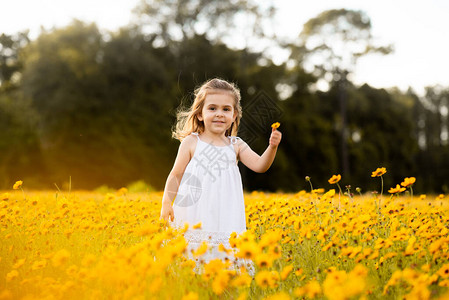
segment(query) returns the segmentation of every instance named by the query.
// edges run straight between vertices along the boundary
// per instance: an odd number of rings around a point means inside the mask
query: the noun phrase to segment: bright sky
[[[276,22],[277,32],[292,39],[298,36],[304,23],[324,10],[345,8],[365,11],[372,21],[372,33],[382,43],[394,43],[395,53],[387,56],[374,55],[359,60],[354,79],[357,84],[366,82],[375,87],[390,87],[397,86],[403,90],[410,86],[421,95],[425,86],[439,84],[449,87],[449,40],[447,31],[449,27],[449,1],[445,0],[363,0],[319,0],[313,1],[291,0],[274,0],[278,7],[278,15]],[[26,29],[30,29],[32,39],[39,35],[41,25],[46,28],[66,26],[73,18],[88,22],[96,22],[101,29],[114,30],[129,23],[132,15],[131,11],[140,0],[0,0],[0,33],[10,34]]]

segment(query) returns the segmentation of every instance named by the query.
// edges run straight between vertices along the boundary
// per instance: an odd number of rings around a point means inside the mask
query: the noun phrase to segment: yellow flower
[[[331,184],[335,184],[337,183],[341,180],[341,176],[339,173],[338,175],[334,175],[327,181]]]
[[[43,268],[47,265],[47,261],[44,259],[40,261],[35,261],[32,266],[31,269],[34,270],[38,270]]]
[[[282,234],[281,232],[273,231],[268,231],[264,233],[259,242],[259,247],[262,248],[269,246],[276,243],[282,239]]]
[[[299,277],[300,276],[303,274],[304,270],[301,268],[295,271],[295,275]]]
[[[18,269],[22,266],[23,266],[26,260],[27,259],[20,259],[13,265],[13,269]]]
[[[96,259],[96,256],[92,254],[86,254],[81,261],[82,266],[86,267],[90,267],[91,266],[95,263]]]
[[[415,177],[406,177],[402,183],[400,184],[404,187],[407,187],[415,183],[416,179]]]
[[[276,122],[272,124],[271,127],[275,129],[277,129],[280,125],[280,123],[278,122]]]
[[[333,246],[333,242],[329,242],[328,244],[323,247],[322,246],[322,251],[326,251],[330,249],[329,248]]]
[[[153,280],[152,280],[148,287],[148,290],[153,294],[157,293],[160,289],[162,285],[162,279],[161,277],[157,277]]]
[[[441,277],[447,279],[445,278],[449,278],[449,264],[446,264],[442,266],[437,272],[437,274]]]
[[[234,278],[232,282],[232,286],[239,287],[249,287],[252,281],[252,277],[245,272],[242,272],[238,277]]]
[[[6,289],[5,289],[1,292],[0,293],[0,299],[5,300],[14,299],[13,295],[12,295],[11,291],[10,291]]]
[[[361,264],[357,264],[354,268],[350,273],[350,276],[354,277],[355,276],[362,277],[366,277],[368,273],[368,269],[362,265]]]
[[[203,241],[202,243],[196,250],[193,254],[196,256],[200,256],[206,252],[208,248],[208,246],[207,242]]]
[[[13,189],[16,190],[20,188],[22,186],[23,182],[24,181],[18,180],[20,181],[15,181],[17,182],[13,185]]]
[[[267,297],[263,300],[289,300],[291,299],[289,295],[287,293],[283,292],[280,292],[278,293]]]
[[[194,225],[193,224],[193,229],[201,229],[202,225],[202,222],[200,222],[198,223]]]
[[[256,242],[245,242],[238,246],[239,250],[240,250],[235,256],[239,258],[249,259],[253,259],[260,253],[260,249]]]
[[[218,247],[218,250],[222,252],[228,253],[232,251],[230,249],[226,249],[224,245],[220,243]]]
[[[119,196],[124,195],[128,193],[128,189],[125,187],[120,188],[117,192],[117,193]]]
[[[390,188],[388,192],[392,194],[401,192],[405,191],[405,188],[400,186],[398,183],[395,188],[391,187],[393,188]]]
[[[267,271],[265,270],[258,272],[255,277],[256,284],[263,288],[274,287],[278,286],[277,285],[277,280],[279,280],[279,274],[275,271]]]
[[[404,250],[404,255],[407,256],[413,255],[415,252],[414,246],[416,241],[416,237],[414,236],[413,236],[408,240],[408,244],[405,251]]]
[[[449,281],[447,278],[446,280],[440,281],[438,284],[439,286],[444,287],[449,287]],[[439,299],[449,299],[449,292],[444,295],[446,296]]]
[[[322,200],[323,200],[334,197],[335,193],[335,189],[331,189],[323,195]]]
[[[9,200],[10,194],[8,193],[3,193],[0,199],[5,201]]]
[[[271,268],[274,258],[273,256],[267,253],[263,253],[259,255],[254,259],[257,265],[262,268],[265,267],[269,268],[270,266]]]
[[[396,270],[392,275],[385,286],[384,287],[383,291],[383,295],[386,295],[390,286],[394,286],[397,285],[402,277],[402,271],[398,270]]]
[[[305,287],[305,292],[308,298],[314,298],[321,294],[321,287],[319,283],[315,280],[308,282]]]
[[[210,260],[204,267],[204,273],[208,279],[210,274],[211,276],[215,275],[221,270],[227,267],[229,264],[228,262],[226,263],[222,260],[218,258],[216,259]]]
[[[65,249],[59,250],[61,251],[56,252],[52,259],[53,266],[58,267],[63,266],[68,260],[70,256],[70,253]]]
[[[374,171],[372,173],[371,177],[377,177],[381,176],[387,172],[385,167],[380,167],[382,168],[378,168]]]
[[[284,267],[280,274],[281,279],[284,280],[285,280],[293,269],[293,265],[289,265],[285,267]]]
[[[18,277],[19,274],[17,270],[12,270],[11,272],[7,273],[6,277],[6,281],[9,282],[13,280]]]
[[[182,297],[182,300],[198,300],[198,294],[194,292],[190,291],[192,292],[190,292]]]
[[[229,281],[230,273],[225,270],[221,270],[218,274],[214,279],[212,284],[212,288],[213,290],[216,295],[221,295],[224,291],[228,285]]]

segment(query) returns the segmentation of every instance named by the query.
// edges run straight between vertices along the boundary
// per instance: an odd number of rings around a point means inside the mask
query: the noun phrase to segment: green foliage
[[[154,191],[154,188],[150,185],[145,182],[146,181],[141,180],[130,183],[127,187],[129,193],[141,193],[143,192],[148,193]]]
[[[112,193],[116,192],[114,191],[116,190],[106,185],[102,185],[94,189],[94,192],[102,194]]]
[[[157,31],[147,33],[141,28],[124,28],[115,33],[102,34],[95,25],[74,21],[70,26],[43,33],[35,40],[28,43],[26,37],[1,36],[0,44],[15,51],[0,52],[2,60],[7,53],[15,63],[14,72],[20,80],[13,81],[12,71],[0,65],[3,76],[0,91],[0,188],[10,188],[14,180],[26,179],[29,187],[45,187],[62,186],[70,175],[75,188],[95,188],[102,184],[109,186],[102,188],[106,193],[125,186],[134,191],[162,189],[175,159],[179,143],[171,138],[171,129],[174,123],[176,110],[180,105],[190,105],[194,88],[209,78],[217,76],[237,83],[241,90],[243,111],[242,124],[251,119],[247,109],[262,91],[281,112],[279,119],[266,121],[280,121],[283,138],[274,164],[266,174],[255,174],[241,165],[242,178],[246,189],[293,191],[307,188],[304,176],[312,176],[316,187],[328,187],[326,179],[342,170],[341,142],[346,142],[351,176],[343,177],[342,183],[358,182],[364,191],[379,188],[368,175],[379,166],[387,167],[390,173],[385,183],[387,187],[401,181],[404,174],[417,177],[418,191],[446,191],[445,182],[449,168],[448,145],[443,133],[448,127],[447,115],[442,114],[448,105],[447,89],[429,89],[425,100],[420,99],[412,92],[386,91],[365,85],[357,87],[345,82],[347,140],[341,140],[342,120],[339,80],[332,81],[329,92],[314,92],[311,88],[324,74],[310,74],[301,67],[304,56],[297,55],[294,69],[274,64],[266,55],[247,49],[232,49],[221,40],[193,31],[179,39],[165,39],[165,43],[157,43]],[[370,25],[360,12],[334,11],[334,16],[349,18],[354,26],[368,31]],[[260,154],[266,149],[270,128],[266,130],[255,131],[250,147]],[[240,128],[243,137],[245,131],[259,125],[248,122]],[[279,94],[287,85],[291,90],[281,100]]]

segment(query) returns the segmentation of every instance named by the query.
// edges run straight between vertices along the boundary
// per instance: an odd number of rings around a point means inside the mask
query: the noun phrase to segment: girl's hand
[[[170,218],[173,223],[174,219],[174,213],[173,208],[171,204],[167,202],[162,204],[161,215],[161,219],[162,219],[166,222],[168,222]]]
[[[272,132],[269,141],[269,145],[273,148],[277,148],[280,142],[282,137],[282,133],[275,128],[272,128]]]

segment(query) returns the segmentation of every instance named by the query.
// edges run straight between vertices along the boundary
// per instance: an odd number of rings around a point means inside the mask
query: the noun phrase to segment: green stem
[[[384,185],[383,177],[381,174],[380,178],[381,176],[381,193],[380,197],[382,198],[383,193],[383,189]]]
[[[22,192],[24,200],[25,202],[26,199],[24,191],[21,185],[20,188]]]
[[[311,194],[313,191],[313,186],[311,182],[310,178],[305,179],[309,182],[311,189]]]
[[[340,211],[340,200],[341,194],[343,194],[342,190],[338,182],[336,183],[339,189],[339,204],[338,208]]]
[[[384,186],[383,176],[381,174],[380,178],[381,176],[381,192],[379,200],[379,206],[378,204],[379,214],[381,210],[381,202],[383,194],[383,190]]]

